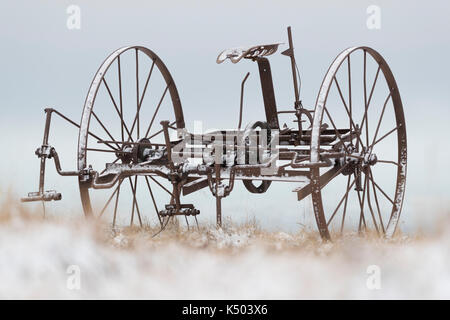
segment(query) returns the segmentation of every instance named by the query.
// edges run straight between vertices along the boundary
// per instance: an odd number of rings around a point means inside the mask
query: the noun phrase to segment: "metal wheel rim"
[[[345,60],[350,61],[349,56],[357,50],[361,50],[369,54],[378,64],[379,68],[382,72],[389,88],[396,119],[397,127],[398,165],[395,192],[392,209],[384,234],[387,237],[392,237],[396,230],[402,208],[404,197],[406,177],[407,160],[406,129],[402,103],[397,85],[394,77],[387,63],[379,53],[371,48],[367,47],[353,47],[345,50],[340,54],[336,58],[329,68],[322,82],[321,88],[317,97],[313,123],[311,145],[311,163],[320,161],[320,130],[326,107],[327,98],[333,83],[334,77]],[[324,210],[322,194],[322,187],[319,180],[320,174],[320,168],[311,168],[311,174],[312,196],[313,208],[317,225],[322,238],[326,240],[331,238]]]
[[[167,90],[170,95],[176,121],[176,128],[181,129],[185,127],[184,118],[181,103],[175,83],[169,71],[163,62],[154,52],[147,48],[140,46],[128,46],[119,49],[110,54],[101,65],[97,71],[92,81],[85,101],[80,124],[78,143],[78,155],[77,159],[79,171],[87,168],[87,153],[86,149],[89,132],[89,126],[93,109],[98,91],[107,72],[110,67],[117,59],[120,55],[129,50],[135,50],[144,54],[153,61],[154,65],[158,68],[167,85]],[[92,217],[93,213],[89,189],[89,185],[83,182],[80,177],[79,182],[80,193],[83,209],[86,217]]]

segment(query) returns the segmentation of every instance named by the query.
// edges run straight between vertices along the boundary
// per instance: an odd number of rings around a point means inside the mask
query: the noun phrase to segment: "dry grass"
[[[372,235],[347,234],[328,243],[322,242],[316,231],[301,231],[294,234],[264,231],[254,219],[237,225],[228,219],[220,230],[211,225],[202,225],[188,230],[180,224],[170,224],[165,231],[154,237],[159,228],[146,225],[142,228],[128,227],[111,229],[107,224],[88,221],[83,218],[51,217],[43,219],[41,210],[33,212],[13,201],[3,201],[0,213],[0,297],[7,298],[234,298],[450,298],[449,250],[448,221],[440,221],[440,233],[433,235],[407,236],[399,233],[392,239],[388,240]],[[382,289],[373,291],[366,287],[368,265],[379,265],[382,271]],[[82,275],[82,286],[80,290],[68,290],[66,284],[68,276],[66,270],[69,265],[79,265]]]

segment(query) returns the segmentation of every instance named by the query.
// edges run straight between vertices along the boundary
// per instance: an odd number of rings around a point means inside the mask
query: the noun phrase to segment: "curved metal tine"
[[[137,186],[137,175],[135,175],[135,182],[134,187],[130,177],[128,177],[129,181],[133,196],[133,202],[132,213],[131,218],[130,225],[131,227],[133,223],[134,213],[134,209],[136,206],[136,212],[138,216],[140,227],[142,227],[143,226],[139,208],[138,203],[136,198]]]
[[[167,84],[162,96],[158,104],[154,114],[149,125],[145,135],[143,136],[147,137],[151,129],[153,123],[159,110],[161,105],[168,90],[171,83]]]
[[[327,223],[327,228],[331,222],[339,209],[343,202],[348,196],[348,194],[351,188],[352,188],[356,181],[356,179],[353,179],[353,181],[350,185],[351,175],[348,176],[347,186],[346,190],[343,196],[339,202],[332,215]]]
[[[137,121],[139,121],[139,115],[142,105],[143,100],[148,86],[149,81],[151,77],[155,63],[155,61],[153,61],[153,62],[146,80],[144,87],[143,92],[139,100],[138,101],[138,106],[137,110],[131,129],[131,135],[132,135]],[[139,138],[139,128],[138,130],[138,140]],[[128,142],[130,139],[130,137],[128,137]],[[138,124],[138,129],[139,127],[139,122]]]
[[[130,135],[130,132],[123,119],[123,115],[122,114],[118,108],[114,98],[112,95],[111,91],[106,81],[106,77],[104,76],[102,79],[103,82],[108,92],[110,98],[113,104],[115,109],[121,120],[123,126],[129,135]],[[131,138],[131,139],[133,142],[135,141]]]
[[[42,205],[43,213],[43,217],[45,220],[46,216],[46,210],[45,201],[41,201]]]
[[[185,220],[187,225],[188,231],[190,231],[190,228],[188,220],[186,214],[185,216]]]
[[[382,217],[377,195],[375,186],[372,180],[373,179],[370,179],[372,183],[372,188],[374,195],[376,205],[380,222],[381,227],[383,232],[384,235],[385,233],[385,229]],[[370,168],[369,169],[369,177],[372,177],[372,172]]]
[[[120,186],[123,180],[121,179],[118,184],[118,185],[111,195],[107,201],[105,205],[102,209],[100,213],[98,218],[101,218],[104,212],[108,206],[114,196],[118,191],[120,188]]]
[[[148,177],[146,176],[144,176],[146,183],[148,187],[148,189],[150,193],[155,210],[159,221],[161,226],[163,225],[162,219],[159,212],[152,190],[152,189],[148,180]]]
[[[168,216],[170,217],[167,217],[166,223],[162,226],[161,226],[160,230],[153,235],[152,234],[152,238],[156,237],[158,235],[163,231],[164,231],[168,224],[171,218],[173,218],[173,216]]]
[[[197,230],[200,231],[198,220],[196,215],[194,215],[195,223],[196,221]]]

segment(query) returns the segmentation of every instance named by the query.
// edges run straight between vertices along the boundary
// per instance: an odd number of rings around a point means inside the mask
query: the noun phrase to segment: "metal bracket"
[[[263,97],[266,116],[267,121],[271,129],[278,129],[279,127],[278,115],[277,110],[274,90],[270,64],[267,58],[259,57],[254,59],[258,62],[258,65],[261,85]]]

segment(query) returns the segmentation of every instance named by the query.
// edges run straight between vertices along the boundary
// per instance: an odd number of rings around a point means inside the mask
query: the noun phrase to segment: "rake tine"
[[[197,230],[200,231],[197,217],[198,216],[194,215],[195,223],[196,221]]]
[[[186,214],[185,216],[185,220],[187,225],[188,231],[190,231],[190,228],[188,220]]]

